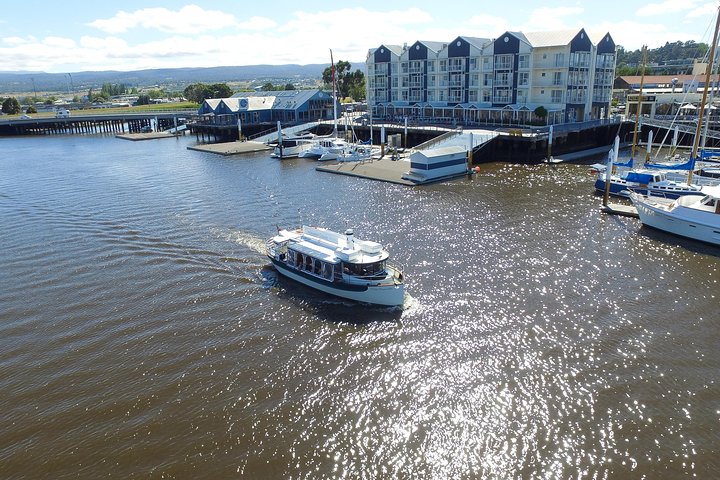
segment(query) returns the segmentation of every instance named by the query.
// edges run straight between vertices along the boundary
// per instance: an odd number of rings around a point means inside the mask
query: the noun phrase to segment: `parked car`
[[[58,118],[68,118],[71,116],[71,112],[69,110],[65,109],[62,109],[57,111],[55,117]]]
[[[140,133],[149,133],[153,132],[153,130],[151,126],[147,125],[142,127],[141,126]]]
[[[28,115],[24,114],[19,117],[19,119],[27,120],[28,119],[32,119],[32,117]]]

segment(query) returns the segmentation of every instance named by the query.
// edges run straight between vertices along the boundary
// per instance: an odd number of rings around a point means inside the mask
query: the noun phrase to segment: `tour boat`
[[[709,243],[720,246],[720,186],[705,187],[706,195],[702,196],[689,195],[680,197],[672,201],[661,198],[647,197],[634,192],[630,194],[630,198],[637,210],[641,222],[647,226],[681,236]]]
[[[387,263],[390,254],[379,243],[355,238],[352,229],[347,229],[343,235],[324,228],[303,226],[294,230],[278,229],[278,233],[267,242],[266,253],[280,274],[316,289],[336,296],[364,303],[388,306],[402,306],[404,302],[404,277],[400,269]]]

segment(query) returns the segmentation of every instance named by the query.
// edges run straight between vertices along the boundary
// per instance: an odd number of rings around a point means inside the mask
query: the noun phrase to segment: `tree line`
[[[674,66],[673,63],[684,63],[692,65],[693,59],[703,58],[709,50],[708,44],[700,43],[691,40],[687,41],[666,42],[663,46],[653,49],[648,49],[648,64],[657,64],[661,65],[665,63],[671,64],[664,68],[654,68],[653,71],[658,74],[684,74],[691,73],[691,67],[683,66]],[[616,66],[616,76],[631,75],[640,75],[642,66],[642,49],[630,51],[625,50],[623,46],[618,46]]]

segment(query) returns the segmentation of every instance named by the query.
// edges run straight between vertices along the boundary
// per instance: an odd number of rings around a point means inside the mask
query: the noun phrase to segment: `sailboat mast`
[[[332,51],[330,48],[331,64],[331,73],[333,93],[332,97],[333,105],[333,134],[334,138],[337,138],[337,100],[335,68],[333,58]]]
[[[635,125],[633,135],[633,139],[631,151],[631,159],[635,158],[638,140],[639,130],[639,124],[642,113],[643,88],[644,86],[645,69],[647,62],[647,46],[643,44],[642,55],[642,65],[640,86],[639,90],[637,107]]]
[[[699,107],[698,120],[691,157],[691,160],[696,160],[701,134],[705,107],[711,75],[715,53],[717,45],[718,35],[720,28],[720,7],[718,7],[718,11],[714,33],[708,60],[708,65],[706,70],[704,87],[702,100]],[[692,177],[692,169],[689,169],[688,182],[690,184]]]

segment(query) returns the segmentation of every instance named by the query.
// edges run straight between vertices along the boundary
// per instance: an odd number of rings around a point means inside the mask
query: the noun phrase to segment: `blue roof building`
[[[331,94],[317,89],[312,90],[296,90],[240,92],[228,98],[205,100],[198,110],[199,115],[205,117],[214,117],[213,124],[237,124],[238,120],[244,125],[282,122],[284,124],[291,124],[333,119],[333,100]],[[336,106],[340,113],[339,101]]]

